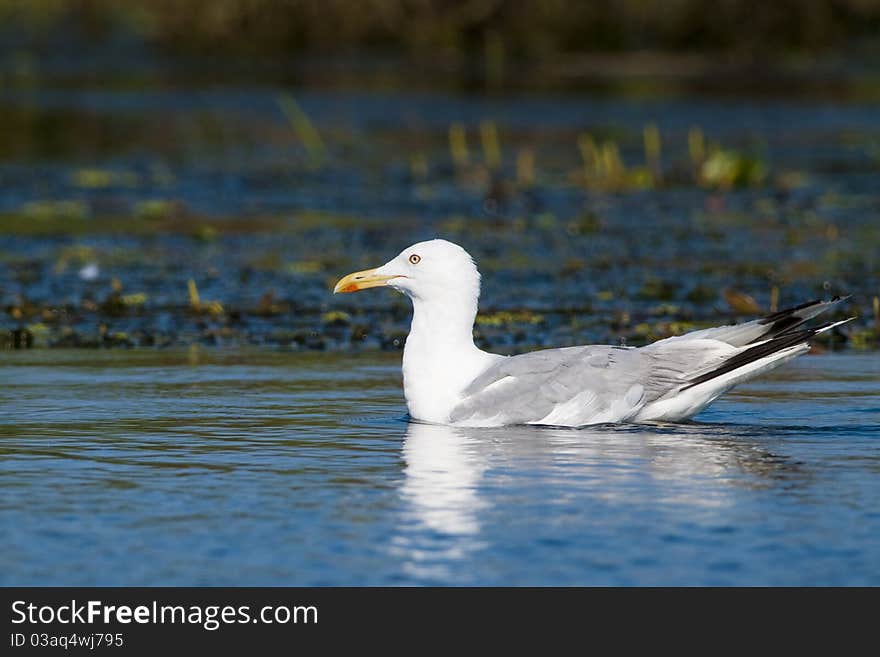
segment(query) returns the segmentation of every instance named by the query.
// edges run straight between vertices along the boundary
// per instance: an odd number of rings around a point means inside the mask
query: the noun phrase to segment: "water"
[[[383,354],[338,355],[259,350],[228,351],[193,348],[188,351],[48,351],[4,354],[0,367],[4,396],[0,414],[2,493],[0,500],[0,585],[421,585],[425,584],[598,585],[640,584],[879,585],[880,573],[880,353],[851,353],[811,356],[723,398],[691,424],[563,430],[542,428],[456,429],[407,422],[399,385],[399,356]]]

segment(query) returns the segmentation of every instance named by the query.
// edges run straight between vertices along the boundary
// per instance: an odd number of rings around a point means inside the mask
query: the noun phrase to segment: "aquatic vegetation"
[[[322,323],[327,325],[344,326],[351,323],[351,316],[349,313],[342,311],[330,311],[322,314],[321,319]]]
[[[322,262],[310,260],[305,260],[303,261],[299,261],[287,263],[285,266],[286,271],[293,274],[311,274],[321,272],[324,267]]]
[[[768,175],[766,164],[760,159],[754,156],[748,156],[731,149],[723,149],[719,147],[709,148],[708,155],[699,168],[699,181],[705,186],[729,189],[736,187],[761,185]]]
[[[439,94],[431,99],[391,94],[365,103],[362,96],[312,91],[302,105],[274,87],[209,91],[205,105],[173,90],[143,91],[144,107],[112,90],[100,96],[74,89],[68,101],[95,105],[89,112],[42,108],[34,121],[62,125],[51,142],[0,150],[0,341],[5,348],[269,344],[304,350],[400,349],[410,317],[408,306],[331,298],[328,291],[340,271],[370,267],[395,246],[438,234],[469,246],[491,278],[484,281],[487,308],[478,325],[479,341],[511,350],[581,342],[633,343],[724,315],[733,321],[820,296],[855,293],[848,311],[860,318],[844,330],[853,334],[852,346],[874,347],[872,313],[859,310],[878,290],[876,163],[849,128],[828,127],[824,108],[807,104],[794,112],[762,108],[769,130],[738,129],[729,110],[680,101],[650,106],[610,99],[594,107],[571,98],[478,98]],[[24,111],[3,130],[3,143],[14,143],[26,117]],[[872,117],[840,107],[841,124],[876,123]],[[745,297],[730,302],[732,290]]]
[[[71,175],[71,183],[74,187],[78,187],[84,189],[103,189],[113,187],[136,187],[140,182],[138,176],[132,172],[92,167],[74,170]]]
[[[644,126],[643,133],[643,138],[645,155],[646,167],[652,178],[652,186],[658,186],[662,181],[661,157],[662,149],[662,144],[659,129],[655,123],[649,123]]]
[[[325,162],[327,155],[324,142],[314,124],[290,94],[284,94],[279,97],[278,102],[285,116],[295,131],[307,154],[308,165],[313,168],[320,168]]]
[[[191,309],[197,311],[201,309],[201,302],[197,286],[194,280],[190,278],[187,283],[189,299],[189,304]]]
[[[644,178],[639,171],[627,170],[622,160],[618,144],[612,141],[607,141],[599,145],[594,141],[591,135],[584,134],[578,137],[578,146],[583,162],[583,181],[586,186],[606,190],[621,190],[641,186],[644,182]]]
[[[585,181],[590,180],[598,169],[600,157],[598,148],[591,134],[585,133],[578,136],[577,140],[577,144],[583,163],[583,178]]]
[[[738,314],[743,315],[758,315],[762,313],[762,309],[753,297],[745,293],[731,289],[725,289],[723,296],[729,307]]]
[[[218,238],[219,232],[216,226],[209,224],[199,224],[193,228],[191,234],[194,239],[200,242],[207,243],[213,242]]]
[[[28,346],[37,347],[44,347],[48,346],[50,336],[51,332],[49,327],[43,322],[39,322],[28,325],[26,329],[28,336]]]
[[[218,301],[201,301],[196,283],[191,277],[187,282],[188,295],[189,299],[189,307],[192,312],[199,314],[204,314],[217,316],[224,313],[223,305]]]
[[[659,133],[653,124],[647,124],[644,130],[646,166],[627,166],[622,158],[620,144],[612,139],[597,143],[590,134],[579,135],[577,142],[583,165],[582,182],[589,188],[605,191],[636,191],[653,188],[661,184],[663,176],[660,164],[660,140]]]
[[[875,295],[872,300],[873,325],[869,327],[855,330],[851,333],[850,338],[851,343],[854,348],[863,349],[869,349],[880,348],[880,296]]]
[[[686,333],[701,327],[693,322],[681,321],[660,321],[655,323],[645,322],[640,322],[634,326],[627,342],[627,344],[634,346],[645,344],[658,340]]]
[[[123,305],[130,308],[133,307],[139,307],[145,305],[149,297],[146,293],[139,292],[137,293],[127,294],[121,296],[121,301]]]
[[[719,291],[712,287],[697,283],[687,293],[684,298],[688,301],[695,304],[705,304],[716,300],[719,296]]]
[[[132,214],[136,217],[151,220],[158,220],[170,218],[180,212],[180,204],[174,200],[166,199],[147,199],[134,202],[132,209]]]
[[[849,343],[852,348],[857,349],[875,349],[880,348],[880,331],[872,328],[868,329],[856,329],[851,332],[849,338]]]
[[[67,220],[74,220],[87,218],[90,213],[88,205],[80,200],[43,200],[27,202],[21,206],[20,213],[27,219],[42,222],[54,219]]]
[[[497,170],[501,165],[502,157],[497,127],[494,121],[485,120],[480,122],[479,129],[483,155],[483,160],[486,167],[491,170]]]
[[[450,155],[453,162],[456,168],[459,172],[463,171],[469,164],[470,158],[465,128],[463,124],[457,122],[450,124],[448,132],[448,136]]]
[[[653,300],[671,300],[675,298],[678,291],[678,287],[674,282],[654,277],[648,277],[643,284],[639,294],[642,298]]]
[[[707,147],[703,130],[697,126],[692,127],[687,134],[687,150],[692,172],[691,180],[684,180],[678,172],[679,165],[675,163],[668,169],[664,168],[662,158],[662,136],[656,123],[646,123],[641,130],[644,154],[644,166],[627,165],[622,157],[620,143],[613,139],[598,142],[588,133],[579,134],[577,144],[583,166],[581,179],[587,187],[607,191],[627,191],[634,192],[688,182],[696,182],[699,186],[714,189],[728,190],[737,187],[754,187],[763,185],[769,177],[769,168],[763,159],[755,155],[746,155],[732,148],[724,148],[714,143]]]
[[[535,229],[545,231],[555,231],[559,225],[559,219],[553,213],[545,212],[535,216],[532,223]],[[526,258],[522,260],[528,260]],[[527,264],[524,261],[523,264]]]
[[[603,226],[602,218],[594,212],[587,212],[580,215],[576,218],[568,222],[566,226],[566,232],[570,235],[587,235],[597,233],[602,230]]]
[[[103,301],[98,305],[94,307],[89,307],[88,310],[93,311],[98,310],[103,314],[110,317],[121,317],[142,310],[150,297],[144,292],[139,292],[127,294],[122,294],[123,286],[121,281],[117,278],[111,279],[111,291]]]
[[[505,310],[478,314],[476,320],[476,324],[480,326],[501,326],[511,324],[540,324],[544,319],[543,315],[533,312],[524,310],[520,311],[507,311]]]

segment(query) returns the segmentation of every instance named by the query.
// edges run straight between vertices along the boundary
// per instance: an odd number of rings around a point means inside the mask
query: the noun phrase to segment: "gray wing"
[[[680,388],[693,373],[717,362],[722,354],[733,348],[716,340],[698,340],[661,345],[657,344],[642,348],[606,346],[589,346],[542,350],[500,360],[476,378],[464,392],[462,400],[453,410],[449,419],[454,423],[517,424],[532,423],[572,425],[624,421],[634,416],[644,405]]]
[[[827,325],[811,331],[795,331],[818,314],[833,308],[847,298],[835,298],[829,301],[811,301],[744,324],[705,329],[665,339],[641,348],[628,348],[608,346],[587,346],[537,351],[499,361],[475,379],[464,392],[462,400],[453,410],[449,419],[454,423],[493,424],[520,424],[529,423],[579,425],[603,422],[617,422],[632,419],[646,404],[669,397],[686,388],[752,362],[789,345],[799,344],[812,335],[833,325]]]

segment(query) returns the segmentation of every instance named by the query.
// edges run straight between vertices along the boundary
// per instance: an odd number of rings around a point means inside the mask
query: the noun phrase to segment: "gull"
[[[539,350],[511,357],[482,351],[473,342],[473,326],[477,313],[481,278],[473,259],[462,247],[440,238],[413,244],[383,266],[346,275],[336,285],[333,293],[346,293],[388,285],[412,299],[413,316],[402,359],[403,387],[410,418],[436,424],[482,427],[528,424],[573,427],[607,423],[678,422],[693,417],[727,390],[775,368],[810,350],[808,339],[854,318],[805,329],[803,324],[846,299],[812,301],[745,323],[704,329],[660,340],[642,347],[590,345]]]

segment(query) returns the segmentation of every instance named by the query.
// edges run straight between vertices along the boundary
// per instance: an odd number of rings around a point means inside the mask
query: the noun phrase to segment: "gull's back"
[[[470,384],[449,418],[453,423],[478,426],[498,426],[512,424],[534,424],[572,426],[634,420],[645,406],[662,398],[685,381],[694,361],[707,365],[718,362],[734,348],[716,340],[697,340],[687,344],[652,345],[644,348],[605,346],[588,346],[542,350],[508,358],[493,365]]]
[[[542,350],[503,359],[490,366],[470,383],[450,415],[450,422],[468,426],[496,426],[519,424],[570,426],[629,421],[680,421],[693,416],[733,386],[773,369],[809,350],[808,339],[841,323],[828,324],[812,329],[801,329],[802,323],[841,302],[836,299],[829,302],[812,302],[745,324],[707,329],[663,340],[641,348],[606,346],[585,346]]]

